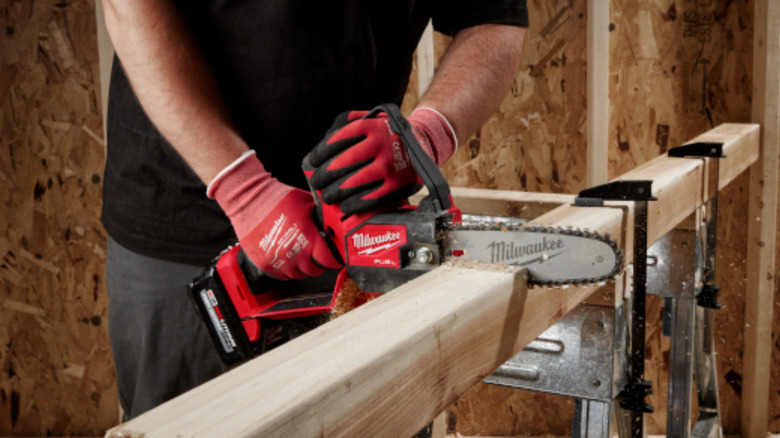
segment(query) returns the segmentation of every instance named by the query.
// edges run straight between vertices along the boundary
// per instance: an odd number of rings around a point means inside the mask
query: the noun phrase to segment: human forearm
[[[236,130],[219,92],[215,79],[205,60],[171,2],[156,0],[103,0],[106,24],[114,46],[135,92],[147,114],[161,133],[184,158],[197,175],[207,184],[223,169],[248,149]]]
[[[452,125],[460,142],[464,141],[478,129],[496,109],[508,91],[519,68],[522,55],[525,36],[525,28],[513,26],[486,24],[465,29],[457,33],[443,58],[429,89],[420,101],[419,106],[426,106],[434,108],[443,114]]]

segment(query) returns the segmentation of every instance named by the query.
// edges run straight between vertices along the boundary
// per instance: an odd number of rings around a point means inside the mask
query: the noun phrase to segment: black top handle
[[[452,208],[452,202],[449,185],[438,167],[431,157],[424,151],[414,135],[410,124],[403,116],[397,105],[390,103],[376,106],[366,117],[373,117],[379,112],[384,112],[388,115],[391,129],[398,134],[410,155],[413,167],[422,180],[429,192],[428,196],[434,203],[438,203],[438,208],[442,210],[448,210]]]

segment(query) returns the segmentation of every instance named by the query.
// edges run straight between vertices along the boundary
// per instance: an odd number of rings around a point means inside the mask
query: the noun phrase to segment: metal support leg
[[[723,145],[719,143],[694,143],[670,150],[668,156],[683,157],[703,157],[709,168],[706,182],[706,194],[710,199],[704,210],[703,218],[697,218],[699,231],[705,231],[703,242],[700,234],[697,240],[703,244],[703,261],[697,265],[701,278],[696,298],[698,306],[695,310],[695,328],[694,361],[699,410],[699,416],[690,435],[696,438],[722,438],[718,399],[717,374],[713,336],[714,330],[714,321],[713,310],[722,307],[717,301],[717,295],[720,288],[715,284],[718,202],[719,178],[719,166],[718,159],[724,157],[722,149]],[[689,421],[690,411],[684,418]],[[690,394],[690,388],[686,388],[687,393]]]
[[[700,283],[702,267],[702,248],[700,242],[700,231],[678,229],[672,231],[654,245],[650,250],[653,262],[649,277],[650,293],[664,297],[664,335],[671,338],[666,436],[676,438],[690,438],[693,379],[697,328],[697,314],[696,285]]]
[[[647,282],[647,255],[648,203],[657,199],[651,195],[652,180],[634,181],[622,180],[609,183],[581,191],[575,201],[576,206],[594,206],[602,204],[604,200],[634,201],[633,273],[632,309],[629,363],[627,374],[627,385],[619,395],[621,407],[631,411],[631,438],[642,438],[644,434],[644,413],[653,412],[653,408],[645,399],[651,392],[651,382],[644,379],[645,365],[646,296]]]
[[[693,428],[692,436],[696,438],[722,438],[723,436],[720,418],[717,372],[713,334],[714,334],[714,320],[713,309],[700,307],[696,308],[697,316],[695,368],[699,409],[700,414]]]
[[[581,399],[575,399],[575,410],[572,425],[572,438],[611,438],[612,425],[613,403],[609,402]]]
[[[667,301],[672,307],[670,362],[669,381],[669,391],[667,423],[667,438],[689,438],[690,428],[693,373],[695,330],[696,306],[694,298],[673,298]]]

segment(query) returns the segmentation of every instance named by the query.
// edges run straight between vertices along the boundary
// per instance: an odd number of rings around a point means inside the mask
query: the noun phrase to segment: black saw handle
[[[431,157],[424,151],[413,133],[411,125],[403,116],[398,106],[392,103],[378,105],[363,118],[375,117],[378,112],[385,112],[389,117],[391,129],[399,135],[409,154],[413,167],[422,180],[429,192],[428,199],[434,202],[438,210],[450,210],[453,206],[449,185],[438,167]]]

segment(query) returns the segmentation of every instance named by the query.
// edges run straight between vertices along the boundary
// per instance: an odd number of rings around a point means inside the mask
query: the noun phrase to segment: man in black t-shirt
[[[109,327],[122,405],[129,419],[213,377],[223,371],[216,353],[183,290],[223,248],[239,239],[255,265],[280,279],[301,279],[340,267],[311,220],[313,204],[300,168],[303,157],[319,142],[336,116],[344,111],[365,110],[386,102],[401,103],[411,70],[413,52],[429,18],[436,29],[454,37],[428,90],[409,119],[418,140],[440,166],[497,108],[519,67],[527,19],[525,0],[400,0],[394,3],[363,0],[202,0],[103,0],[107,27],[117,53],[111,78],[103,222],[109,235],[107,280],[110,302]],[[336,201],[357,211],[373,208],[407,193],[415,177],[392,152],[380,120],[355,120],[361,113],[351,113],[349,122],[333,137],[350,139],[352,147],[339,154],[339,169],[358,167],[354,180],[338,182]],[[275,226],[292,236],[297,249],[280,258],[276,242],[264,239]],[[353,190],[377,179],[367,190]]]

